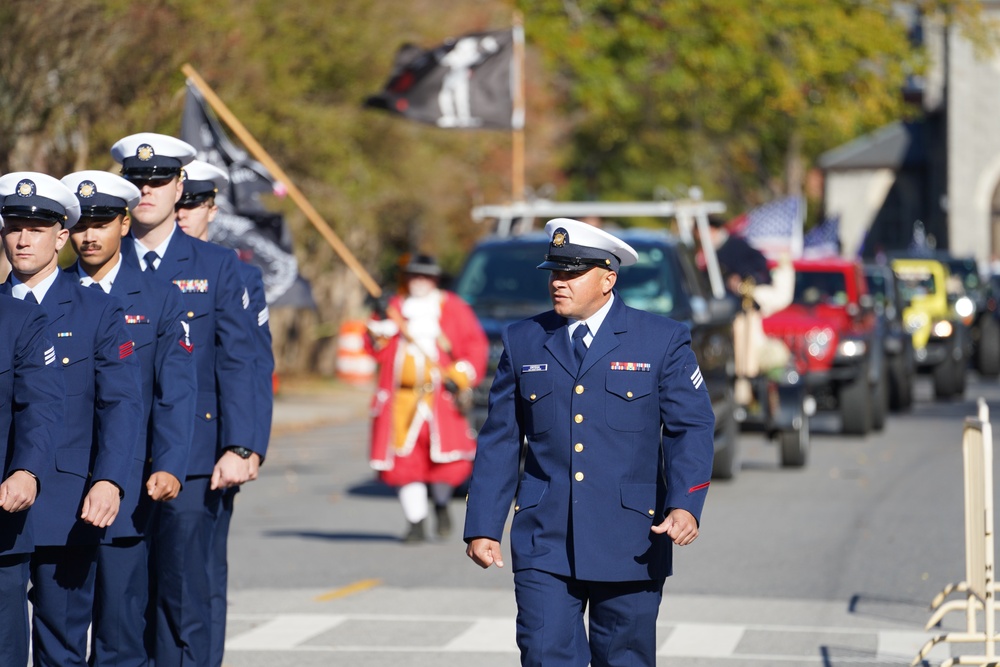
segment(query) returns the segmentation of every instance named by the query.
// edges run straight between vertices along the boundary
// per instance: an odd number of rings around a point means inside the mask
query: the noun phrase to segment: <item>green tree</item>
[[[806,162],[817,153],[904,114],[900,90],[906,74],[918,66],[903,24],[892,11],[892,0],[823,0],[575,0],[524,0],[529,38],[544,55],[558,81],[566,109],[576,114],[570,168],[575,196],[648,197],[658,185],[677,188],[690,184],[702,185],[710,196],[722,196],[734,203],[744,203],[800,189]]]

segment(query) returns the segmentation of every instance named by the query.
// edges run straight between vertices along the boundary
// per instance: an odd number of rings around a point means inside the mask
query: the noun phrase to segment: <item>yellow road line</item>
[[[334,590],[325,593],[316,597],[315,600],[323,602],[338,599],[379,586],[383,582],[379,579],[364,579]]]

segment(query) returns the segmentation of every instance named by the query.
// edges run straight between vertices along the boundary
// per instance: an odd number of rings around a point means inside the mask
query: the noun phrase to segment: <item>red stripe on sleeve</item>
[[[131,340],[119,346],[119,358],[124,359],[132,354],[134,347],[134,342]]]
[[[710,482],[706,482],[702,484],[700,484],[690,488],[688,493],[692,493],[706,488],[710,486]]]

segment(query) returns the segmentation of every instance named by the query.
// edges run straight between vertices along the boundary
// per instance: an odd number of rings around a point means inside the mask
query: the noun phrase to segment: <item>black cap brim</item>
[[[608,259],[594,258],[585,258],[577,257],[571,258],[552,255],[546,255],[544,262],[536,267],[537,269],[576,272],[583,272],[595,267],[602,268],[609,270],[616,270]]]
[[[181,173],[181,167],[153,166],[145,166],[143,167],[136,167],[122,168],[121,173],[122,177],[129,181],[140,180],[165,179],[175,177],[179,177]]]

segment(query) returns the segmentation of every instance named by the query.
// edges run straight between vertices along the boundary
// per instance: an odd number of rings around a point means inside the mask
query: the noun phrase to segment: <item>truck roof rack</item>
[[[680,238],[686,245],[694,245],[692,230],[697,225],[702,238],[708,238],[708,214],[725,213],[726,207],[722,201],[701,201],[698,189],[692,189],[692,198],[676,200],[617,202],[576,201],[560,202],[543,199],[516,202],[500,205],[484,205],[473,208],[471,217],[476,223],[488,220],[496,220],[496,235],[503,237],[527,232],[532,229],[535,219],[547,219],[559,217],[581,218],[590,217],[637,218],[676,218]],[[714,247],[707,243],[702,249],[713,294],[717,299],[726,295]]]

